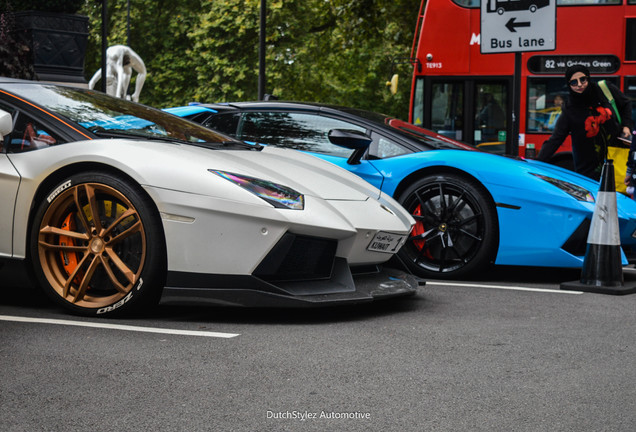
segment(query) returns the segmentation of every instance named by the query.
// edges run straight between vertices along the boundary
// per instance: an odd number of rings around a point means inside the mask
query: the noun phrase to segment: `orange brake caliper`
[[[77,254],[73,252],[69,252],[62,250],[61,253],[61,257],[63,262],[63,266],[66,271],[68,275],[72,274],[75,270],[78,264]],[[65,219],[61,227],[61,229],[69,231],[73,231],[76,229],[74,220],[71,213]],[[74,246],[75,244],[74,240],[70,237],[66,236],[60,236],[59,241],[60,246]]]

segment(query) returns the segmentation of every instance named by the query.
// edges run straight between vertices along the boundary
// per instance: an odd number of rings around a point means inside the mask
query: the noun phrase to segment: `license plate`
[[[368,246],[367,250],[379,252],[390,253],[396,253],[407,237],[404,235],[400,235],[384,232],[378,232]]]

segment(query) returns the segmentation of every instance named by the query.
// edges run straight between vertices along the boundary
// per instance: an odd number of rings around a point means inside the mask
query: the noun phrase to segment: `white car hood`
[[[261,151],[258,158],[255,158],[253,152],[223,152],[227,162],[231,161],[241,168],[243,172],[254,172],[254,176],[273,180],[305,194],[314,196],[329,200],[364,200],[368,197],[379,198],[381,191],[357,176],[341,168],[316,157],[298,151],[268,146]]]
[[[245,175],[274,182],[291,188],[305,195],[309,195],[328,200],[348,200],[361,201],[371,197],[377,199],[382,195],[380,191],[357,176],[345,170],[318,158],[298,151],[282,148],[266,147],[261,150],[213,150],[196,146],[154,143],[145,147],[144,152],[147,158],[150,150],[160,151],[162,157],[167,153],[159,148],[167,145],[170,149],[170,164],[186,168],[178,171],[205,172],[210,169]],[[183,190],[190,190],[192,185],[184,184],[181,188],[176,177],[171,177],[170,185],[147,183],[152,186],[167,187]],[[128,145],[134,147],[135,143],[129,141]],[[156,182],[158,177],[154,177],[151,181]]]
[[[28,178],[31,170],[38,172],[53,170],[60,166],[87,161],[102,162],[117,167],[133,176],[142,185],[189,192],[205,191],[204,181],[212,175],[207,170],[217,170],[254,177],[289,187],[303,194],[329,200],[344,200],[363,201],[370,197],[378,199],[382,193],[376,188],[352,173],[318,158],[298,151],[282,148],[266,147],[262,150],[217,150],[192,145],[155,141],[146,141],[115,139],[107,139],[64,144],[29,153],[12,155],[19,171]],[[48,170],[41,167],[49,165]]]

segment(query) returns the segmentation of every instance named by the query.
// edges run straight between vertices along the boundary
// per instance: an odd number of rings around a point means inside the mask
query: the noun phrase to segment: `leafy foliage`
[[[412,0],[268,0],[266,30],[266,92],[287,100],[312,101],[350,106],[377,111],[406,118],[408,113],[411,64],[393,64],[392,57],[409,57],[420,1]],[[128,1],[108,0],[108,46],[127,43],[143,58],[148,70],[148,77],[141,95],[141,102],[160,107],[185,104],[192,101],[216,102],[258,99],[260,0],[185,0],[181,2],[141,0],[130,1],[130,38],[127,34]],[[80,13],[89,15],[91,24],[86,69],[89,76],[101,66],[101,3],[87,0]],[[401,83],[397,95],[391,95],[386,84],[393,73],[400,73]]]
[[[17,39],[15,32],[15,23],[12,14],[9,12],[14,12],[13,5],[9,2],[5,1],[0,3],[0,70],[3,76],[15,78],[34,79],[35,75],[32,64],[29,60],[31,53],[30,47]]]

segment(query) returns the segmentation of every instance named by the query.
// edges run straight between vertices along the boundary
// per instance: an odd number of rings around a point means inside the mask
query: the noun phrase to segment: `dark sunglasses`
[[[588,77],[586,76],[584,76],[577,79],[574,79],[568,82],[571,87],[580,86],[584,85],[588,81]]]

